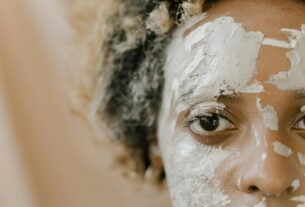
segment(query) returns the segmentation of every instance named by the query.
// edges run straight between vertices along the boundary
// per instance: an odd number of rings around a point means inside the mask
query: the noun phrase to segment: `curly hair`
[[[78,1],[75,5],[73,14],[77,14],[72,21],[79,37],[77,41],[81,44],[82,57],[81,70],[77,84],[75,108],[88,116],[100,131],[107,132],[109,137],[125,146],[128,153],[128,160],[133,160],[136,172],[144,174],[149,169],[153,167],[161,168],[155,176],[157,180],[163,180],[165,174],[160,163],[153,158],[152,154],[157,151],[152,149],[156,143],[156,126],[161,100],[164,79],[163,74],[163,66],[166,58],[165,49],[175,28],[192,16],[201,13],[218,0],[102,0],[88,0],[86,1]]]

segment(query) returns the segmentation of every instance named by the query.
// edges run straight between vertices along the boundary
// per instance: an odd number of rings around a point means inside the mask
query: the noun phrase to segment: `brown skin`
[[[257,61],[257,74],[255,79],[263,84],[266,92],[259,94],[243,94],[237,103],[229,100],[221,100],[234,113],[239,114],[239,122],[244,123],[241,127],[241,133],[221,144],[226,149],[232,149],[238,151],[241,156],[236,155],[225,161],[217,170],[217,175],[221,182],[224,190],[230,197],[232,202],[229,206],[237,206],[241,204],[252,206],[264,197],[267,198],[268,207],[285,207],[296,206],[297,203],[289,201],[291,197],[305,194],[305,180],[304,178],[305,168],[300,165],[297,156],[298,152],[305,153],[305,130],[301,131],[292,130],[293,124],[296,120],[296,115],[300,113],[299,108],[305,104],[305,97],[297,97],[295,91],[284,92],[278,89],[274,86],[265,82],[271,75],[290,69],[290,63],[285,55],[288,50],[269,46],[262,46]],[[216,4],[208,10],[208,17],[186,30],[184,34],[186,36],[199,26],[220,16],[230,15],[234,17],[236,22],[241,23],[249,31],[260,31],[264,33],[266,37],[287,41],[287,36],[279,30],[283,28],[300,29],[302,23],[305,23],[305,5],[296,1],[290,0],[224,0]],[[279,120],[279,131],[272,131],[264,127],[261,114],[257,108],[256,103],[257,98],[261,98],[263,107],[269,104],[273,106],[277,112]],[[274,141],[278,141],[290,147],[293,151],[293,155],[288,158],[279,155],[275,153],[272,145]],[[291,189],[291,184],[294,179],[299,179],[301,182],[300,188],[293,192]],[[255,145],[256,139],[252,127],[256,129],[262,142],[267,144]],[[264,152],[268,154],[267,159],[263,162],[260,155]]]

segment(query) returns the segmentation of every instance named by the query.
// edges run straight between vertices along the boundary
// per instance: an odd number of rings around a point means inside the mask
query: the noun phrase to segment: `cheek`
[[[159,131],[164,133],[159,134],[160,142],[164,160],[168,183],[173,203],[175,207],[196,206],[202,206],[203,202],[209,206],[221,206],[230,202],[229,198],[223,193],[221,184],[217,179],[215,175],[215,170],[226,158],[230,156],[230,152],[218,148],[206,146],[197,142],[196,140],[184,132],[176,132],[172,135],[169,129],[167,134],[164,126],[163,130],[161,126]]]

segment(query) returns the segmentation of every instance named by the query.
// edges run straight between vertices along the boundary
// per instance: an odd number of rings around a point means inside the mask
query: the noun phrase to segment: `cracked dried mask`
[[[242,207],[285,207],[305,205],[305,157],[305,99],[303,94],[305,86],[301,80],[305,80],[305,50],[301,50],[305,42],[304,27],[294,28],[294,34],[284,36],[278,35],[285,31],[279,28],[277,33],[257,29],[250,24],[246,27],[231,16],[219,16],[208,21],[206,16],[202,15],[190,19],[183,27],[176,31],[167,52],[167,61],[165,65],[165,82],[162,105],[158,125],[158,136],[172,200],[174,207],[219,207],[223,206]]]

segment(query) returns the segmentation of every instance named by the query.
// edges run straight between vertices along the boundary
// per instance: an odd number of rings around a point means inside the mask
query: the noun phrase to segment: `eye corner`
[[[305,131],[305,115],[300,116],[302,117],[297,118],[295,122],[293,122],[293,124],[291,128],[292,130],[297,131]]]

